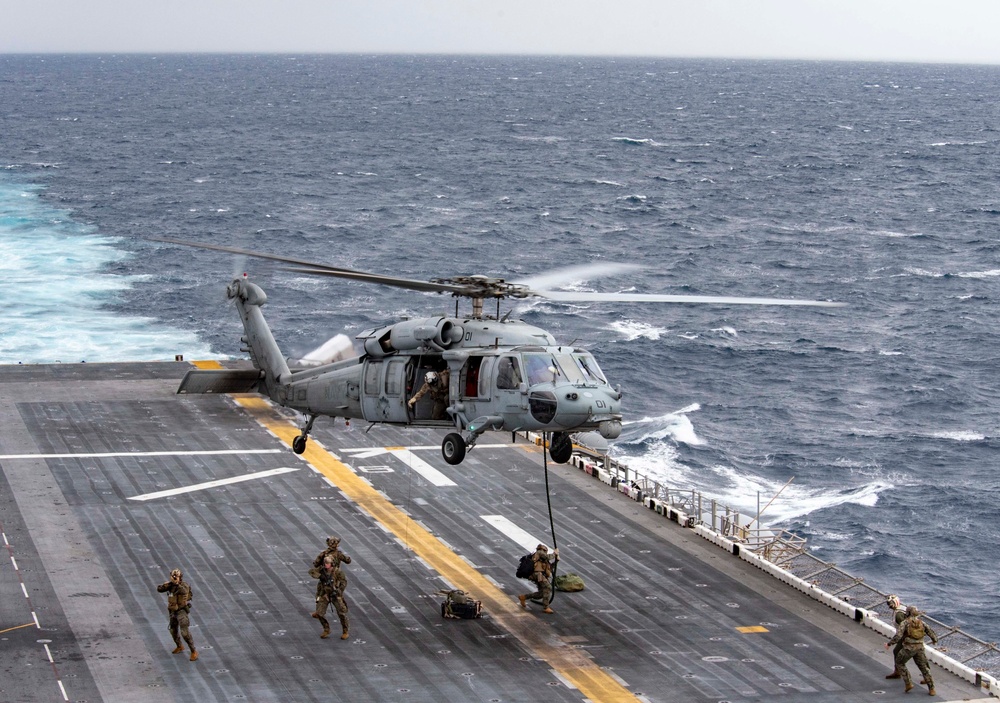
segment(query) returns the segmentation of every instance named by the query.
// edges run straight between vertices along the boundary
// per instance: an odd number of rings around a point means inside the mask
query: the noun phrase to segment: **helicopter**
[[[181,382],[177,393],[259,392],[281,406],[298,411],[306,418],[291,446],[297,455],[304,452],[315,421],[321,416],[405,426],[451,429],[442,439],[441,452],[447,464],[459,465],[485,431],[537,431],[549,436],[548,456],[558,464],[571,460],[573,433],[596,432],[609,441],[622,433],[621,386],[610,384],[593,355],[583,348],[558,343],[548,331],[500,313],[500,300],[538,298],[556,301],[694,303],[838,307],[838,302],[771,298],[631,293],[566,292],[552,288],[598,276],[608,276],[636,268],[629,264],[606,263],[566,268],[516,282],[480,275],[461,276],[424,281],[377,274],[244,249],[169,238],[158,238],[154,241],[271,260],[287,264],[289,271],[451,295],[456,299],[455,315],[406,320],[360,332],[356,338],[362,353],[290,367],[261,312],[268,296],[244,274],[227,285],[226,297],[235,303],[245,330],[242,350],[249,353],[254,369],[190,370]],[[414,389],[423,381],[429,385],[440,379],[448,379],[437,400],[431,397],[414,402]],[[458,299],[471,298],[471,315],[459,316]],[[484,315],[485,300],[496,299],[496,316]]]

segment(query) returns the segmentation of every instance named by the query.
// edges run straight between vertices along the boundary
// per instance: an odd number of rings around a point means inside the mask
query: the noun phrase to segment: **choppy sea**
[[[623,386],[627,424],[612,453],[674,486],[696,488],[752,513],[794,478],[761,518],[805,537],[814,554],[985,640],[1000,640],[998,584],[1000,404],[1000,101],[1000,67],[940,65],[651,59],[272,55],[0,55],[0,363],[21,363],[239,357],[241,327],[223,295],[228,278],[245,270],[269,292],[268,318],[287,355],[301,355],[335,334],[452,309],[450,299],[363,284],[311,280],[264,263],[148,242],[162,236],[200,240],[420,279],[481,272],[515,280],[575,263],[627,261],[643,266],[636,273],[579,283],[582,290],[790,297],[843,301],[848,307],[831,309],[518,302],[514,314],[594,351],[608,377]]]

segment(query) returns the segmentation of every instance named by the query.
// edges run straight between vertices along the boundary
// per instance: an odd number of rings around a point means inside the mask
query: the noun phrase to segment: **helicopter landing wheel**
[[[456,465],[462,462],[465,456],[467,447],[465,441],[459,433],[448,433],[445,437],[442,443],[442,455],[446,462],[451,465]]]
[[[571,458],[573,449],[572,442],[569,434],[564,432],[554,432],[551,438],[549,446],[549,455],[553,462],[561,464],[567,463]]]
[[[301,454],[305,452],[307,441],[307,437],[304,435],[298,435],[293,439],[292,446],[293,452],[296,454]]]

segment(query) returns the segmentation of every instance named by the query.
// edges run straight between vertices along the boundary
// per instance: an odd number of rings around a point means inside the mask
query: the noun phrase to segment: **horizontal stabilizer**
[[[214,370],[192,369],[187,372],[177,390],[177,394],[232,393],[239,393],[256,392],[258,383],[262,377],[262,372],[257,369],[231,369]]]

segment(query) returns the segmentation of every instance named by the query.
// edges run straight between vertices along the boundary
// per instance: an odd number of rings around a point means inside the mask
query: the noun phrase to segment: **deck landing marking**
[[[392,448],[389,453],[398,458],[411,469],[419,474],[433,485],[438,487],[447,486],[456,486],[457,484],[441,472],[425,461],[416,457],[411,450],[403,448]]]
[[[391,533],[449,583],[464,584],[483,601],[494,622],[518,639],[536,657],[543,660],[568,679],[590,700],[612,703],[619,701],[636,702],[637,697],[612,676],[579,651],[551,644],[549,630],[531,614],[522,610],[513,599],[477,570],[471,567],[438,539],[404,513],[336,457],[315,443],[309,443],[300,458],[333,481],[345,496],[374,519],[376,524]],[[234,401],[263,426],[269,429],[288,446],[299,433],[299,429],[277,415],[270,404],[261,397],[233,395]]]
[[[129,500],[143,501],[186,493],[224,485],[232,484],[245,481],[269,477],[300,470],[293,467],[287,467],[236,476],[229,478],[210,481],[179,488],[171,489],[130,497]]]
[[[526,531],[521,528],[504,516],[498,515],[482,515],[480,518],[501,532],[527,551],[534,552],[538,544],[542,542]]]
[[[19,459],[79,458],[145,457],[160,456],[193,456],[216,455],[255,454],[265,454],[282,453],[281,449],[234,449],[232,450],[209,450],[175,451],[125,452],[79,453],[26,454],[20,454],[0,455],[0,460]]]

